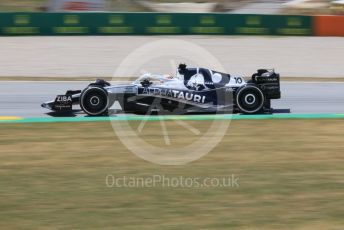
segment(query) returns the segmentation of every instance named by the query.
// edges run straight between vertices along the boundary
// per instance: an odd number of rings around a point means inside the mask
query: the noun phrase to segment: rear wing
[[[252,82],[256,84],[263,90],[265,95],[267,99],[278,99],[281,97],[280,86],[280,75],[273,70],[275,69],[258,69],[257,72],[252,75]]]

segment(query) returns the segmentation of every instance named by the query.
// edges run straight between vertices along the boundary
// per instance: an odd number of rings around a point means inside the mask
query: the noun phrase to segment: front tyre
[[[242,113],[251,114],[259,112],[262,110],[265,102],[265,98],[263,93],[261,89],[254,85],[246,85],[241,88],[239,88],[236,94],[236,103],[239,109]]]
[[[92,87],[88,87],[81,93],[80,102],[80,106],[83,111],[87,114],[91,116],[97,116],[104,115],[107,113],[109,106],[109,100],[107,91],[104,88],[95,86],[90,86]]]

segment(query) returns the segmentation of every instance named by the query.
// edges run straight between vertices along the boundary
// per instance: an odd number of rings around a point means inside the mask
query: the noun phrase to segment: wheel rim
[[[108,106],[108,98],[107,94],[103,89],[97,88],[87,88],[83,93],[80,102],[81,107],[87,114],[95,116],[96,115],[100,115],[104,113],[107,110]]]
[[[257,112],[262,109],[262,108],[264,104],[264,96],[261,90],[258,88],[254,86],[247,86],[239,90],[236,100],[237,101],[237,105],[242,112],[247,113],[253,113]]]
[[[247,94],[244,99],[246,104],[251,105],[255,103],[256,102],[256,98],[255,95],[251,94]]]
[[[100,101],[99,97],[97,96],[92,96],[90,99],[90,103],[92,106],[96,106],[99,105]]]

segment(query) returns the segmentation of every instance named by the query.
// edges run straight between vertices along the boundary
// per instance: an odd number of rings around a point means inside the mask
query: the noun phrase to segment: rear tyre
[[[83,111],[87,114],[91,116],[95,116],[106,115],[108,111],[109,103],[108,95],[107,91],[103,88],[95,86],[96,87],[90,86],[92,87],[88,87],[81,93],[80,102],[80,106]]]
[[[236,94],[236,102],[239,109],[241,113],[251,114],[260,112],[263,108],[265,102],[265,98],[263,93],[261,89],[254,85],[246,85],[241,88],[239,88]]]

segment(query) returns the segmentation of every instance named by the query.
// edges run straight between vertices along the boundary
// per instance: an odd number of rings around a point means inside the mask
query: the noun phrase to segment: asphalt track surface
[[[183,52],[191,55],[195,50],[205,49],[222,65],[225,71],[234,74],[249,76],[259,68],[275,68],[282,76],[291,77],[343,77],[344,69],[343,63],[344,57],[344,39],[340,37],[287,37],[273,36],[267,37],[259,36],[63,36],[59,37],[51,36],[31,37],[0,37],[0,76],[7,77],[15,76],[24,77],[97,77],[102,76],[111,77],[120,66],[134,71],[133,75],[115,76],[120,77],[139,76],[142,70],[154,73],[160,73],[173,74],[179,62],[185,62],[191,66],[201,66],[220,70],[208,62],[211,58],[206,55],[193,57],[190,61]],[[140,63],[140,58],[133,60],[132,63],[120,64],[131,54],[143,54],[146,63]],[[163,47],[156,45],[160,41],[168,41]],[[154,44],[147,50],[139,50],[149,44]],[[179,47],[177,54],[171,55]],[[149,58],[157,54],[151,61]],[[192,47],[193,44],[200,48]]]
[[[275,113],[308,114],[328,114],[332,113],[337,114],[344,114],[344,83],[339,83],[333,82],[329,83],[317,82],[281,82],[282,99],[272,101],[272,107],[276,110]],[[82,89],[87,86],[88,82],[13,82],[2,81],[0,84],[0,117],[5,116],[14,116],[26,118],[31,117],[51,117],[47,114],[49,111],[40,107],[41,103],[46,101],[53,100],[57,94],[64,94],[67,89]],[[78,114],[78,116],[86,116],[83,114]]]

